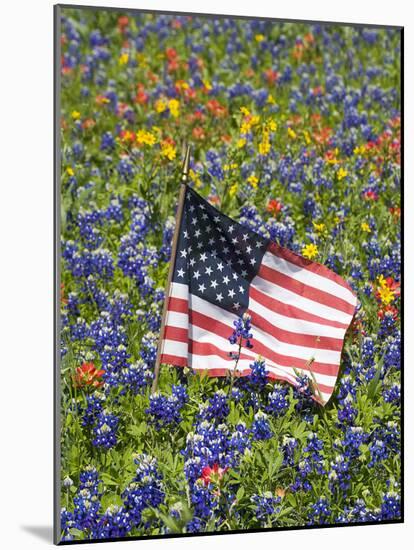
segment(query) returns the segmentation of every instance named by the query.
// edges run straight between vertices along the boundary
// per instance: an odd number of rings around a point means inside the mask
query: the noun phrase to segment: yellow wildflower
[[[289,126],[287,130],[288,136],[292,139],[296,139],[297,136],[295,131],[290,127]]]
[[[364,223],[361,223],[361,229],[365,232],[371,233],[369,232],[371,232],[371,228],[370,228],[369,224],[366,223],[366,222],[362,222]]]
[[[155,103],[155,111],[156,109],[157,113],[161,113],[165,111],[166,110],[168,106],[166,101],[162,99],[158,99]]]
[[[249,121],[244,121],[241,125],[240,131],[241,135],[245,135],[249,133],[251,128],[251,125]]]
[[[269,104],[276,104],[276,102],[272,95],[273,94],[269,94],[266,101]]]
[[[74,176],[74,171],[71,167],[67,167],[66,170],[67,174],[70,176]]]
[[[246,140],[245,138],[241,138],[239,139],[238,139],[237,143],[237,147],[239,148],[243,148],[246,144]]]
[[[199,188],[201,185],[202,184],[201,179],[199,174],[192,169],[190,169],[189,174],[191,181],[193,181],[196,187]]]
[[[304,132],[305,141],[308,146],[311,142],[310,136],[308,131],[306,129]]]
[[[170,143],[166,141],[165,141],[161,143],[161,154],[169,160],[171,161],[175,159],[176,155],[176,148]]]
[[[260,43],[261,42],[265,39],[265,36],[261,34],[257,34],[256,36],[255,34],[255,40]]]
[[[138,144],[145,144],[150,146],[151,148],[156,142],[156,138],[152,133],[145,130],[139,130],[136,136],[136,140]]]
[[[203,80],[203,84],[206,90],[209,91],[213,88],[212,87],[209,81],[205,80]]]
[[[305,258],[312,259],[318,255],[318,249],[316,245],[312,243],[310,243],[303,247],[302,252],[302,254]]]
[[[366,149],[367,148],[363,145],[362,145],[354,148],[353,153],[356,155],[363,155],[365,153]]]
[[[254,116],[250,116],[250,118],[246,118],[242,123],[241,125],[240,132],[242,135],[249,133],[252,127],[257,125],[260,121],[260,117],[256,115]]]
[[[229,171],[234,169],[238,167],[237,163],[233,163],[231,164],[226,164],[223,166],[223,170],[225,171]]]
[[[313,221],[314,222],[312,222],[315,229],[318,233],[321,233],[325,231],[326,227],[324,223],[317,223]]]
[[[143,53],[139,52],[138,54],[137,52],[136,58],[139,66],[141,67],[145,67],[147,64],[145,55]]]
[[[238,185],[239,184],[235,183],[230,187],[229,192],[230,197],[234,197],[238,190]]]
[[[258,148],[260,154],[264,156],[266,156],[270,151],[270,145],[269,132],[265,130],[262,135],[262,140]]]
[[[127,52],[123,52],[119,57],[118,61],[119,65],[124,65],[128,63],[129,58],[129,54]]]
[[[344,168],[340,167],[337,173],[338,182],[345,178],[348,174],[348,173]]]
[[[239,108],[241,109],[240,110],[245,117],[246,115],[246,117],[250,115],[250,111],[245,107],[243,106]]]
[[[274,120],[270,119],[266,122],[267,127],[269,130],[270,131],[276,131],[277,129],[277,124]]]
[[[180,105],[179,101],[175,99],[171,99],[170,101],[169,99],[168,105],[171,115],[175,118],[177,118],[179,116],[180,112]]]
[[[176,85],[175,83],[176,88],[177,88],[181,90],[185,90],[189,88],[189,84],[186,82],[182,80],[176,81]]]
[[[254,174],[253,174],[247,178],[247,182],[250,183],[253,188],[257,188],[259,180]]]
[[[77,120],[81,117],[81,113],[79,111],[73,110],[75,111],[72,111],[71,115],[72,119]]]
[[[395,293],[388,285],[386,279],[382,276],[384,275],[380,275],[378,278],[379,285],[378,290],[378,294],[381,300],[381,301],[384,305],[388,305],[393,301],[395,297]]]

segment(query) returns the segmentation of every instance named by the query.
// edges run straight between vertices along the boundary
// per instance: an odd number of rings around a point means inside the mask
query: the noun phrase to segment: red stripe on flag
[[[168,311],[173,311],[181,313],[188,313],[188,301],[184,299],[171,297],[169,298],[168,307]]]
[[[348,314],[352,316],[354,313],[355,307],[344,300],[326,292],[305,284],[299,281],[277,271],[263,264],[261,264],[258,274],[258,276],[289,291],[297,294],[300,296],[321,304]]]
[[[180,357],[172,355],[166,354],[162,354],[160,359],[161,363],[175,366],[184,367],[188,366],[188,358]]]

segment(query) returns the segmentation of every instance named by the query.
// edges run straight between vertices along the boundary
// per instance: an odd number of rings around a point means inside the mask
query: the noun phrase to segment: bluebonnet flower
[[[368,509],[366,504],[363,499],[357,499],[352,507],[345,506],[343,513],[340,514],[336,520],[337,522],[342,523],[352,523],[356,522],[361,523],[372,521],[376,521],[380,518],[378,512]]]
[[[87,395],[86,398],[87,405],[82,414],[82,426],[92,426],[96,421],[98,416],[102,411],[104,406],[105,400],[105,395],[101,393],[96,391],[91,395]]]
[[[103,150],[111,150],[115,148],[115,140],[111,132],[105,132],[102,136],[101,140],[100,149]]]
[[[225,420],[229,413],[230,409],[228,403],[228,399],[226,393],[222,390],[217,390],[214,394],[209,400],[207,405],[205,404],[200,407],[200,418],[211,421],[219,422]]]
[[[141,343],[141,349],[140,354],[142,358],[146,363],[152,370],[155,364],[157,349],[158,335],[149,332],[142,338]]]
[[[371,459],[367,466],[370,468],[374,467],[377,464],[387,459],[389,455],[389,451],[383,440],[374,440],[369,447],[370,455]]]
[[[252,422],[251,430],[253,437],[253,439],[258,440],[263,440],[270,439],[273,435],[267,416],[264,412],[260,411],[255,414],[253,424]]]
[[[298,447],[298,441],[294,437],[284,436],[282,442],[283,464],[285,466],[293,466],[295,462],[294,455],[295,455],[295,451]]]
[[[345,494],[350,486],[350,481],[351,477],[350,472],[350,462],[345,459],[343,455],[337,455],[334,461],[331,462],[331,469],[328,475],[329,481],[329,486],[332,493],[336,488],[341,494]]]
[[[374,358],[375,350],[374,343],[372,338],[366,337],[363,341],[361,351],[362,359],[364,363],[365,367],[372,367],[374,364]]]
[[[286,387],[276,384],[275,384],[272,392],[268,396],[268,405],[266,411],[276,416],[282,415],[288,410],[289,404],[287,397],[288,393],[288,389]]]
[[[394,368],[398,370],[400,369],[401,359],[401,342],[400,331],[394,336],[388,337],[385,344],[384,367],[385,371]]]
[[[262,525],[268,525],[271,521],[272,517],[280,512],[280,507],[278,506],[281,502],[281,498],[273,495],[269,490],[261,495],[256,494],[251,497],[251,501],[255,504],[255,515]]]
[[[305,400],[309,398],[313,395],[312,382],[310,378],[305,374],[296,374],[296,381],[297,385],[295,387],[294,392],[295,396],[299,398],[299,400]]]
[[[338,420],[340,424],[352,424],[356,418],[358,413],[357,409],[353,405],[354,400],[349,393],[348,396],[341,402],[337,412]]]
[[[214,514],[214,512],[218,505],[218,496],[217,492],[213,486],[205,486],[202,480],[197,480],[192,487],[191,496],[191,502],[194,508],[194,515],[200,519],[207,519]]]
[[[128,512],[126,512],[122,506],[114,505],[110,505],[104,513],[100,515],[92,529],[91,534],[91,539],[115,539],[121,537],[125,537],[131,529],[130,517]]]
[[[140,359],[135,363],[129,364],[122,369],[121,376],[122,383],[125,386],[123,391],[129,391],[136,395],[141,394],[153,379],[153,372],[144,361]]]
[[[255,360],[250,366],[251,372],[249,376],[249,384],[251,388],[257,391],[262,391],[267,383],[267,378],[268,372],[266,368],[265,362],[261,360]]]
[[[65,507],[62,507],[60,515],[60,525],[62,534],[61,541],[70,541],[74,539],[74,537],[71,533],[71,529],[77,528],[77,525],[75,521],[72,513],[68,511]]]
[[[118,417],[105,410],[98,415],[96,424],[93,429],[94,438],[92,442],[94,446],[103,448],[103,449],[107,450],[115,446],[117,442],[117,430],[119,422]]]
[[[228,446],[229,464],[234,467],[236,467],[239,461],[239,458],[245,454],[246,450],[250,449],[251,443],[249,437],[249,431],[246,426],[244,422],[240,422],[235,426],[235,430],[230,436],[228,442]]]
[[[157,393],[150,396],[149,406],[145,411],[149,416],[149,422],[154,424],[158,428],[166,427],[172,424],[178,424],[181,420],[180,412],[189,397],[184,386],[173,386],[172,392],[172,396],[167,396]]]
[[[361,450],[360,448],[363,443],[367,442],[368,438],[368,434],[365,433],[361,427],[350,426],[346,428],[343,438],[340,442],[343,451],[343,455],[350,460],[353,460],[355,465],[355,459],[361,455]]]
[[[313,525],[317,524],[321,525],[324,524],[329,523],[329,519],[331,516],[331,510],[328,502],[325,497],[321,497],[317,502],[311,505],[309,511],[308,515],[309,525]]]
[[[381,520],[388,520],[399,519],[401,516],[401,506],[400,497],[397,492],[390,491],[384,495],[383,500],[381,506]]]
[[[248,348],[252,348],[253,346],[250,341],[253,336],[251,332],[251,318],[246,312],[243,316],[232,322],[235,327],[232,335],[228,338],[231,344],[239,343],[240,348],[243,345]]]
[[[193,517],[187,524],[186,527],[186,531],[189,533],[195,533],[202,532],[205,526],[205,521],[197,517]]]
[[[100,491],[100,484],[101,482],[97,471],[93,466],[88,466],[80,475],[79,486],[76,494],[73,500],[74,504],[73,519],[77,528],[81,530],[91,530],[98,516],[100,505],[100,501],[102,494]]]
[[[157,508],[160,504],[164,502],[165,495],[162,483],[162,477],[158,470],[157,460],[144,454],[135,455],[134,461],[137,466],[136,474],[131,482],[122,494],[125,511],[128,512],[132,526],[136,526],[141,523],[142,513],[146,508]]]
[[[392,403],[397,403],[400,401],[401,397],[401,389],[400,384],[396,383],[389,388],[384,389],[383,392],[385,402]]]

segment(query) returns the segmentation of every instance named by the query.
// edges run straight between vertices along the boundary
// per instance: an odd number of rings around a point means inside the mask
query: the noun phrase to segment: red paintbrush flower
[[[319,131],[314,131],[312,134],[313,140],[319,144],[320,145],[328,145],[330,141],[332,133],[332,129],[328,127],[324,127]]]
[[[192,136],[197,140],[204,140],[206,136],[205,135],[204,129],[202,127],[196,126],[192,131]]]
[[[101,386],[104,384],[100,377],[106,372],[103,370],[98,370],[92,362],[84,362],[81,366],[76,368],[76,373],[74,379],[75,384],[77,388],[90,386],[96,388]]]
[[[173,48],[171,47],[166,49],[165,54],[168,60],[168,61],[172,61],[176,59],[177,59],[178,55],[176,50]]]
[[[275,216],[281,211],[283,206],[281,202],[275,199],[270,199],[272,200],[269,200],[267,207],[268,212],[272,213]]]
[[[363,195],[363,199],[364,198],[367,200],[377,201],[378,199],[378,195],[375,191],[371,190],[367,190]]]
[[[207,466],[203,468],[202,473],[200,478],[206,486],[210,483],[220,484],[219,483],[225,474],[229,468],[221,468],[216,462],[213,467]]]
[[[215,99],[211,99],[213,100],[209,100],[206,104],[207,109],[215,116],[218,117],[222,117],[227,115],[227,108],[220,104],[220,102]]]
[[[393,216],[395,221],[398,221],[401,215],[401,211],[400,207],[390,207],[389,210],[390,214]]]
[[[172,28],[176,29],[180,29],[182,26],[182,22],[178,19],[176,19],[171,22],[171,24]]]
[[[92,118],[86,118],[82,123],[82,128],[85,129],[90,129],[94,127],[96,123]]]
[[[135,103],[142,104],[140,105],[147,103],[148,99],[148,95],[145,91],[144,86],[141,82],[137,86],[137,93],[134,99]]]
[[[191,100],[195,100],[197,97],[197,91],[192,88],[188,88],[184,90],[184,95],[186,99]]]
[[[127,26],[128,26],[129,22],[129,20],[127,16],[120,16],[118,19],[118,28],[121,33],[124,33]]]
[[[315,96],[319,96],[323,95],[324,91],[324,88],[321,86],[317,86],[312,89],[312,94]]]
[[[397,308],[391,305],[388,305],[378,311],[377,315],[379,319],[383,319],[386,314],[390,314],[395,321],[398,317],[399,312]]]
[[[65,287],[64,283],[61,283],[60,288],[60,298],[62,307],[66,306],[68,302],[68,300],[65,294]]]
[[[264,76],[268,84],[274,84],[277,80],[279,76],[279,73],[270,68],[264,71]]]

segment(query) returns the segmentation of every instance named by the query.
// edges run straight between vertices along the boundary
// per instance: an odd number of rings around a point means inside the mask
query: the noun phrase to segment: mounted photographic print
[[[55,535],[56,544],[396,522],[403,521],[401,439],[401,167],[402,28],[242,17],[56,5],[55,11],[55,200],[56,214]]]

